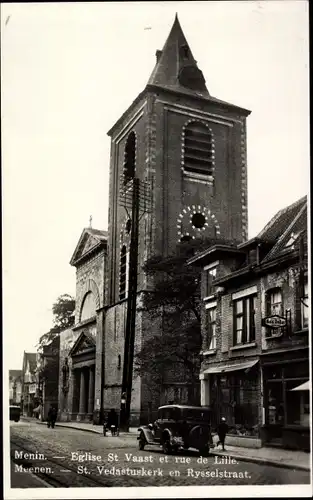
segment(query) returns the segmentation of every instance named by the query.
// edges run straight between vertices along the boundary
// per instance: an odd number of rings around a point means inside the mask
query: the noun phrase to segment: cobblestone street
[[[192,452],[183,455],[165,456],[157,447],[148,447],[143,451],[138,450],[137,442],[134,434],[124,434],[118,437],[109,437],[61,427],[51,429],[33,422],[11,423],[11,457],[14,462],[12,469],[11,487],[27,487],[26,478],[30,476],[29,467],[40,467],[35,472],[44,472],[47,482],[56,487],[69,486],[73,487],[152,486],[256,485],[285,484],[310,484],[310,473],[305,471],[297,471],[245,462],[229,463],[223,464],[223,458],[211,456],[203,459],[197,454]]]

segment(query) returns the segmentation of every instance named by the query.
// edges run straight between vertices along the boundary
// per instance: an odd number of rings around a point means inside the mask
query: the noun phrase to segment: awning
[[[248,361],[243,363],[231,364],[233,365],[227,364],[217,366],[213,366],[208,368],[201,373],[199,378],[204,379],[206,375],[214,374],[219,373],[224,373],[236,371],[241,370],[245,370],[249,369],[258,363],[258,360],[254,360],[252,361]]]
[[[310,385],[309,381],[308,381],[290,390],[293,391],[309,391],[310,389]]]

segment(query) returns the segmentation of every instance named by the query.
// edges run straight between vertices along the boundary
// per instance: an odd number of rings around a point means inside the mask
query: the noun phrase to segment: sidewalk
[[[225,449],[224,453],[220,448],[215,448],[211,453],[218,456],[228,456],[236,459],[240,461],[244,461],[258,463],[264,465],[268,465],[298,470],[305,470],[310,471],[310,453],[302,451],[282,449],[278,448],[264,447],[256,449],[233,446],[228,446],[225,443]]]
[[[56,427],[67,427],[73,429],[99,434],[103,435],[103,425],[93,425],[92,423],[80,422],[68,422],[56,421]],[[21,416],[21,420],[26,421],[33,422],[40,425],[47,425],[47,422],[43,422],[35,418]],[[134,437],[134,434],[137,435],[137,427],[129,428],[129,432],[120,432],[121,435]]]
[[[252,462],[264,465],[268,465],[298,470],[305,470],[310,471],[310,453],[302,451],[298,451],[266,447],[256,449],[233,446],[227,446],[226,442],[226,449],[224,452],[218,448],[211,450],[212,455],[221,456],[229,456],[240,461]],[[102,435],[103,430],[101,425],[94,425],[90,423],[76,422],[57,422],[56,427],[66,427],[83,431],[90,432]],[[127,432],[121,432],[120,435],[134,439],[134,437],[137,433],[137,427],[133,427]],[[27,417],[21,417],[21,420],[34,422],[40,425],[46,425],[46,422],[42,422],[36,419]]]

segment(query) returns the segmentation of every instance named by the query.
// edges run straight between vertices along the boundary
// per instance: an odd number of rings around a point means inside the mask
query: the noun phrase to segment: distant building
[[[58,334],[53,340],[46,345],[43,346],[42,351],[37,353],[36,374],[36,394],[35,398],[36,408],[40,407],[39,418],[46,421],[50,406],[58,407],[59,375],[60,342],[60,338]]]
[[[33,410],[36,404],[36,375],[37,357],[36,353],[28,353],[24,351],[23,359],[22,378],[22,414],[25,416],[33,416]]]
[[[224,415],[232,429],[228,442],[245,446],[278,445],[292,448],[309,449],[310,431],[309,332],[309,298],[307,260],[307,199],[304,197],[276,214],[257,237],[239,245],[215,245],[190,259],[190,264],[199,264],[202,268],[202,291],[203,305],[202,328],[201,404],[211,406],[217,422]]]
[[[9,370],[9,399],[10,405],[20,405],[21,403],[22,391],[22,370]]]

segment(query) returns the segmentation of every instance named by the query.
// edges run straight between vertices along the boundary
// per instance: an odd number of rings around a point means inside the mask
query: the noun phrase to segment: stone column
[[[80,389],[79,408],[79,414],[85,414],[86,410],[85,406],[86,396],[86,379],[84,370],[81,370],[80,377]]]
[[[88,401],[88,414],[93,414],[94,406],[94,368],[92,367],[90,367],[89,374],[89,382]]]

